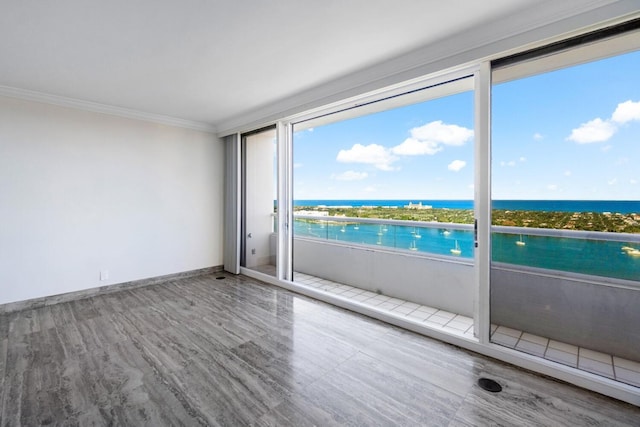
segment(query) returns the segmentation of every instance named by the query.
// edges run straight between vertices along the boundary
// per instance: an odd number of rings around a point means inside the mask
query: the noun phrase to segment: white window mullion
[[[278,182],[277,196],[278,200],[278,210],[277,221],[278,225],[277,264],[277,278],[281,280],[292,280],[292,231],[289,227],[293,227],[292,216],[292,152],[291,148],[292,144],[292,125],[284,122],[277,122],[277,129]]]
[[[490,273],[491,247],[491,65],[488,61],[480,64],[479,70],[475,74],[475,196],[476,240],[475,263],[477,292],[474,310],[474,333],[481,343],[488,343],[490,330],[490,284],[489,277]]]

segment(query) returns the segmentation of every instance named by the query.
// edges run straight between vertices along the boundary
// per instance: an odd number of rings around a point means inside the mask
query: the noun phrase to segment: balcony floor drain
[[[225,279],[225,276],[220,276],[216,277],[216,280],[221,280]]]
[[[496,393],[502,391],[502,388],[500,384],[494,380],[487,378],[480,378],[478,381],[478,385],[484,390],[494,393]]]

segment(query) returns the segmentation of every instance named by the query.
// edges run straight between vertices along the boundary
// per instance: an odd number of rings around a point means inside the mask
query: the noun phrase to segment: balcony
[[[629,245],[637,245],[639,236],[610,233],[588,233],[508,227],[494,227],[494,261],[491,268],[491,328],[492,342],[530,354],[640,387],[640,337],[634,326],[640,322],[640,283],[628,279],[640,265],[640,259],[628,254]],[[468,225],[335,217],[296,216],[294,248],[295,282],[323,291],[425,326],[467,338],[473,338],[474,263],[473,258],[473,228]],[[614,248],[621,259],[578,260],[572,265],[560,265],[560,269],[544,268],[544,263],[558,260],[552,256],[537,259],[521,255],[527,250],[531,253],[544,253],[544,247],[554,240],[570,250],[585,253],[585,245],[596,245],[599,252]],[[613,263],[625,263],[630,268],[614,270],[613,278],[595,267]],[[499,257],[506,251],[497,244],[517,250],[516,261]],[[572,272],[589,262],[592,274]],[[355,241],[354,234],[362,234]]]
[[[473,225],[336,217],[296,216],[294,230],[294,268],[298,271],[344,284],[464,315],[473,317],[474,276],[473,259]]]
[[[605,353],[595,351],[586,347],[581,347],[507,327],[491,324],[491,338],[494,343],[529,354],[631,385],[640,388],[640,363]],[[387,314],[400,317],[423,326],[467,338],[473,339],[474,322],[471,317],[445,311],[437,308],[383,295],[302,273],[296,271],[295,282],[327,293],[351,300],[369,308],[379,310]]]

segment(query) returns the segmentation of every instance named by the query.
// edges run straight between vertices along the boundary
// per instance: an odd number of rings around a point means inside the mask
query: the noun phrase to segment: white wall
[[[431,258],[412,253],[388,251],[320,240],[296,238],[294,244],[294,270],[386,295],[473,317],[473,305],[475,294],[474,270],[472,261],[449,260],[445,258]]]
[[[223,174],[224,166],[223,145],[217,137],[208,133],[16,99],[0,97],[0,304],[213,266],[222,265]],[[100,270],[109,270],[109,280],[100,281]]]

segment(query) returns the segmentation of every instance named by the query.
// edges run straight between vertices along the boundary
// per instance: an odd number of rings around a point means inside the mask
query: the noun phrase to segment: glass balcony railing
[[[465,224],[433,223],[414,221],[389,220],[341,217],[328,217],[304,215],[294,215],[294,236],[373,246],[413,252],[452,256],[464,258],[473,258],[473,226]]]
[[[514,227],[492,226],[492,258],[494,262],[554,270],[619,279],[636,281],[640,282],[640,235],[628,233],[596,232],[550,229],[537,229]]]
[[[640,235],[624,233],[570,231],[564,230],[492,226],[492,262],[538,268],[640,282]],[[460,224],[344,217],[331,217],[304,215],[294,215],[294,237],[310,238],[342,243],[371,246],[423,254],[452,256],[470,260],[474,255],[474,239],[473,226],[469,224]]]

